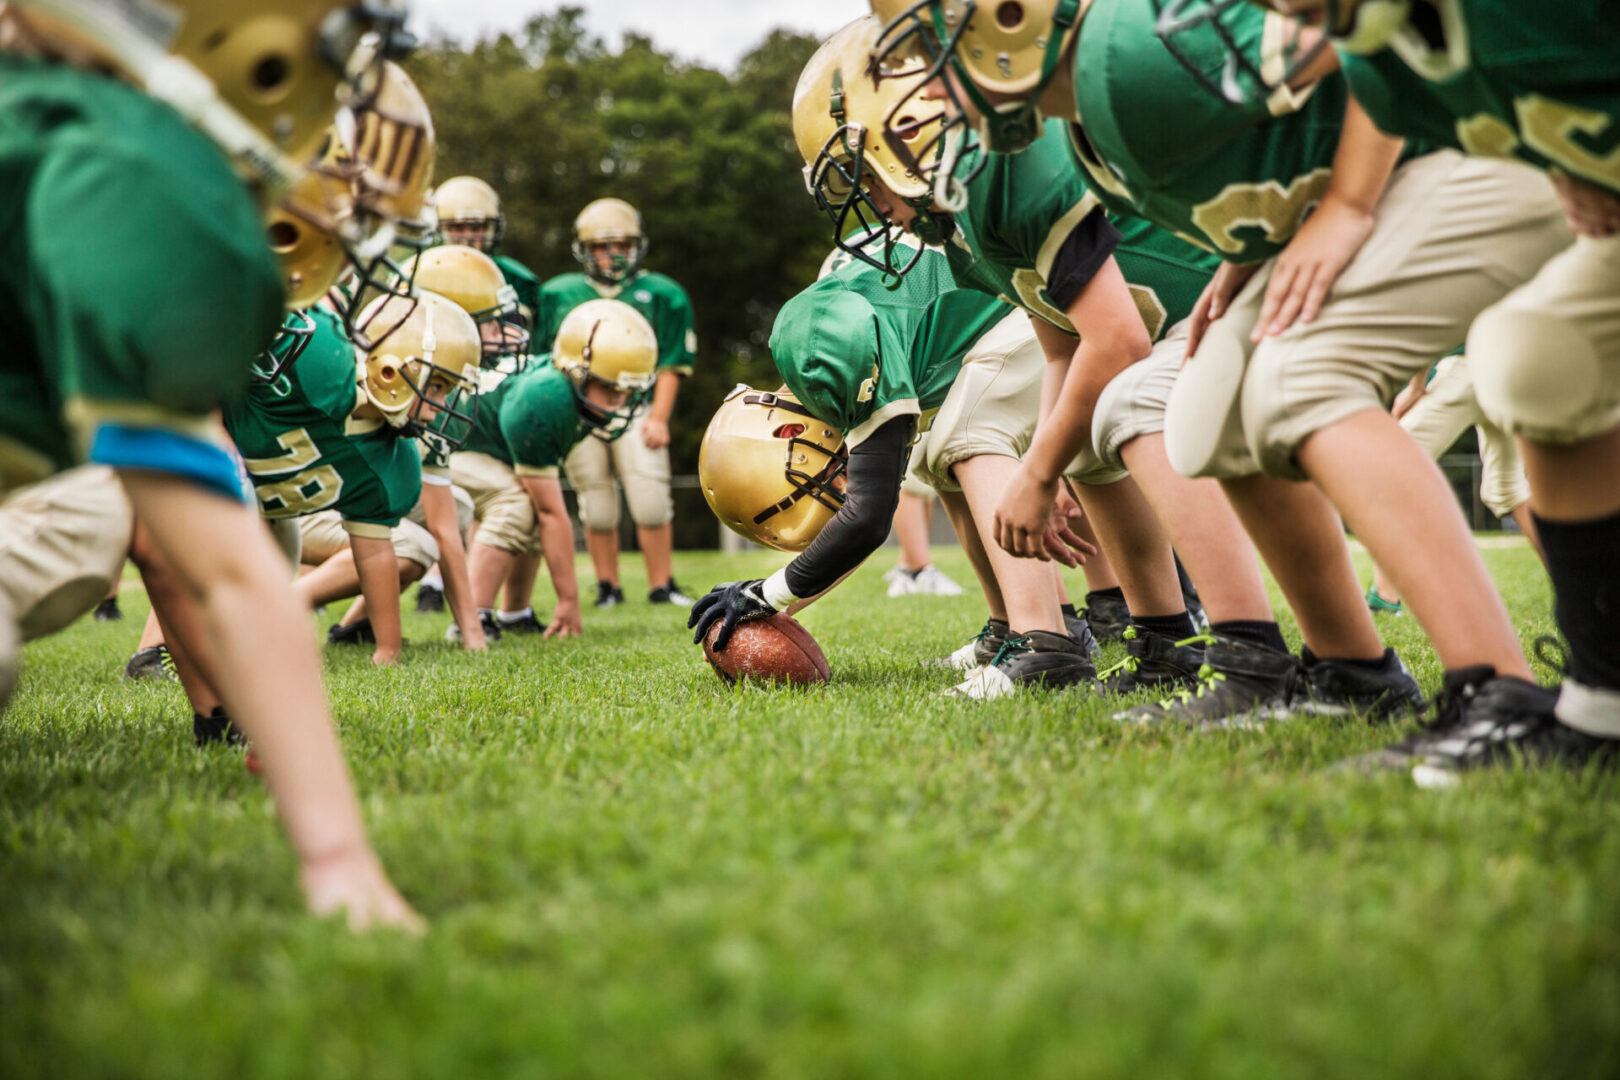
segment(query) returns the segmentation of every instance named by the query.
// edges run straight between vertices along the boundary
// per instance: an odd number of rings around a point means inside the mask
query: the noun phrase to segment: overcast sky
[[[867,0],[566,0],[586,10],[585,23],[615,48],[623,31],[632,30],[650,36],[658,47],[723,70],[731,70],[737,60],[778,26],[814,33],[824,38],[855,17],[871,10]],[[534,14],[563,6],[563,0],[412,0],[413,24],[419,31],[439,29],[462,39],[475,38],[485,31],[515,30]]]

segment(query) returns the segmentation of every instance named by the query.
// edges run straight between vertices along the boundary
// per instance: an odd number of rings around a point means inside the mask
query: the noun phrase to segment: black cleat
[[[1084,647],[1069,636],[1045,631],[1032,631],[1026,635],[1012,634],[1007,638],[990,664],[971,673],[961,684],[946,691],[945,695],[982,699],[1002,698],[1029,688],[1061,689],[1096,680],[1096,671]]]
[[[122,621],[124,616],[119,605],[117,596],[104,598],[95,608],[93,614],[94,619],[99,622]]]
[[[442,613],[445,609],[445,600],[443,590],[428,584],[419,584],[417,593],[415,609],[418,614]]]
[[[593,605],[598,608],[609,608],[625,603],[625,598],[621,587],[612,583],[599,580],[597,597]]]
[[[1196,689],[1205,659],[1205,645],[1214,639],[1203,635],[1176,641],[1132,625],[1123,633],[1127,654],[1120,662],[1099,672],[1099,689],[1105,693],[1121,694],[1143,689],[1169,692],[1177,688]]]
[[[1128,606],[1122,598],[1089,594],[1083,615],[1097,641],[1102,642],[1122,640],[1125,629],[1131,625]]]
[[[672,578],[668,583],[651,590],[648,595],[648,601],[653,604],[671,604],[684,608],[689,608],[695,603],[694,599],[683,592]]]
[[[194,713],[193,724],[194,741],[198,747],[221,743],[234,746],[245,745],[247,741],[245,737],[226,714],[222,706],[216,706],[208,716]]]
[[[547,624],[540,622],[532,610],[523,616],[511,621],[493,616],[486,616],[483,624],[487,639],[498,640],[501,635],[506,634],[520,635],[525,634],[543,634],[547,628]],[[490,630],[491,620],[497,627],[492,637]]]
[[[1086,650],[1087,657],[1094,660],[1100,651],[1100,647],[1086,619],[1081,615],[1070,616],[1063,614],[1063,622],[1069,637]]]
[[[1425,703],[1421,690],[1393,649],[1386,648],[1380,669],[1371,669],[1362,665],[1317,657],[1306,646],[1302,651],[1305,679],[1305,697],[1295,703],[1298,711],[1327,716],[1358,716],[1370,720],[1388,720],[1403,714],[1414,714],[1423,710]]]
[[[126,679],[136,680],[150,678],[173,680],[177,678],[173,661],[166,644],[137,650],[126,664],[124,675]]]
[[[335,624],[328,629],[327,645],[376,645],[376,639],[369,618],[363,618],[347,626],[341,623]]]
[[[1153,724],[1177,724],[1210,729],[1251,727],[1273,717],[1287,714],[1305,679],[1301,661],[1291,654],[1250,642],[1215,638],[1207,642],[1196,686],[1179,688],[1169,699],[1116,714],[1114,719]]]

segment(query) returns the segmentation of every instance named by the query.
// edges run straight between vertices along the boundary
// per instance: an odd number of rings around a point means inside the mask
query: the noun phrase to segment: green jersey
[[[957,231],[945,248],[957,284],[998,296],[1072,335],[1076,329],[1046,290],[1052,269],[1067,239],[1100,204],[1072,159],[1065,123],[1053,119],[1032,147],[1015,155],[993,154],[968,187],[968,207],[952,217]],[[1219,260],[1136,215],[1108,215],[1122,238],[1113,253],[1153,340],[1189,315]]]
[[[540,279],[522,263],[508,255],[494,255],[493,259],[502,273],[506,281],[516,292],[522,313],[532,327],[539,305]],[[535,344],[531,350],[549,351],[551,341],[547,339],[544,345]],[[538,343],[540,339],[536,336],[533,341]]]
[[[35,480],[82,461],[171,473],[240,499],[238,472],[210,413],[245,390],[255,358],[274,335],[282,314],[282,275],[266,243],[259,212],[223,154],[171,109],[115,81],[59,65],[0,55],[0,489]]]
[[[323,309],[311,309],[316,328],[301,356],[271,383],[255,382],[244,399],[225,410],[225,425],[244,460],[264,516],[271,518],[295,517],[333,508],[340,513],[351,533],[385,537],[421,496],[421,460],[413,440],[403,437],[380,421],[356,421],[350,416],[363,398],[358,386],[355,352],[336,317]]]
[[[1156,0],[1111,0],[1088,8],[1074,47],[1074,95],[1081,128],[1071,131],[1075,152],[1104,203],[1138,214],[1233,263],[1251,263],[1275,256],[1326,192],[1348,100],[1347,82],[1336,73],[1297,93],[1281,87],[1268,98],[1234,106],[1208,93],[1155,35]],[[1259,69],[1280,68],[1286,20],[1249,4],[1237,4],[1219,16],[1230,37]],[[1212,27],[1204,26],[1180,42],[1192,60],[1218,80],[1228,53]]]
[[[499,384],[479,396],[476,419],[462,450],[487,454],[512,466],[518,475],[555,477],[568,454],[589,432],[578,410],[573,383],[552,365],[549,353],[531,363],[524,371],[504,378]],[[437,468],[441,462],[429,458],[428,467]]]
[[[926,250],[895,290],[884,287],[888,275],[856,259],[827,274],[781,307],[768,345],[780,374],[791,390],[814,416],[843,431],[850,447],[857,446],[890,419],[916,414],[923,428],[943,402],[966,354],[981,337],[1012,310],[1007,303],[979,291],[956,288],[947,259],[935,250]]]
[[[1394,134],[1424,139],[1482,156],[1514,156],[1543,169],[1558,169],[1620,194],[1620,6],[1612,0],[1575,0],[1532,4],[1524,0],[1438,0],[1444,42],[1431,47],[1403,34],[1393,46],[1368,56],[1342,55],[1344,72],[1356,97],[1380,128]]]
[[[619,299],[637,309],[653,327],[659,344],[658,370],[687,375],[692,374],[696,345],[691,304],[686,293],[673,279],[658,273],[640,271],[616,287],[594,282],[582,273],[562,274],[547,281],[540,289],[534,337],[548,351],[568,313],[582,303],[600,298]]]

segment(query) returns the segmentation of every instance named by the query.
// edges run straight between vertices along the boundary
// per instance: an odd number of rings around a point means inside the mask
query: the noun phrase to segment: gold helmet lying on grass
[[[564,319],[553,344],[552,364],[572,381],[578,409],[596,437],[610,441],[625,434],[653,383],[659,353],[657,338],[650,324],[634,307],[613,299],[598,299],[578,305]],[[586,387],[593,382],[622,394],[620,405],[610,408],[587,399]]]
[[[700,448],[699,481],[711,509],[727,527],[753,541],[784,551],[803,551],[844,504],[843,486],[847,455],[842,434],[812,416],[787,389],[767,393],[740,384],[730,393],[709,424]]]

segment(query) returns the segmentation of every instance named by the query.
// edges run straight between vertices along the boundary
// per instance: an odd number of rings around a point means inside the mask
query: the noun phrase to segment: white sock
[[[1555,710],[1556,719],[1576,730],[1597,738],[1620,739],[1620,691],[1586,686],[1565,676]]]
[[[435,567],[425,574],[420,581],[420,586],[443,591],[443,580],[441,572]]]
[[[512,624],[533,616],[533,609],[531,605],[517,612],[511,612],[501,611],[497,617],[499,622],[503,624]]]

